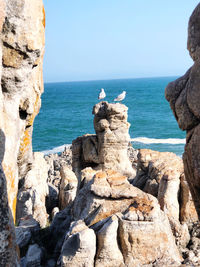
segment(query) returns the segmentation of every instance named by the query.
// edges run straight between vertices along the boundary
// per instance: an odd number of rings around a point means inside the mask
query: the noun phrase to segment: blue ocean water
[[[35,119],[33,135],[33,151],[45,151],[54,150],[51,152],[58,152],[62,150],[66,144],[71,144],[73,139],[87,133],[95,133],[93,127],[93,121],[92,108],[98,101],[98,96],[100,88],[104,88],[107,95],[105,100],[113,103],[113,99],[124,90],[128,93],[123,103],[128,106],[128,120],[131,125],[130,130],[130,134],[134,148],[148,148],[160,151],[171,151],[178,155],[182,155],[184,149],[185,135],[178,127],[168,103],[165,99],[164,94],[165,88],[167,84],[178,77],[160,77],[158,78],[149,78],[127,79],[112,80],[90,81],[76,82],[54,83],[46,83],[44,92],[42,96],[42,106],[39,114]]]

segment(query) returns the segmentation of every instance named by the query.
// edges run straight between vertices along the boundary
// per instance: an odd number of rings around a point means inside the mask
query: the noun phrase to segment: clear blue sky
[[[53,0],[44,0],[44,4],[46,13],[46,43],[44,63],[44,78],[45,82],[92,80],[123,78],[152,77],[163,76],[172,76],[181,75],[192,65],[192,61],[186,49],[187,45],[187,27],[189,17],[199,1],[195,0],[170,0],[166,1],[156,0],[61,0],[57,1]]]

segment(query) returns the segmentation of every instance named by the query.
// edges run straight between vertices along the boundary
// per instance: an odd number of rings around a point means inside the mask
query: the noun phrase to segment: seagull
[[[121,101],[125,98],[126,94],[126,91],[124,91],[119,95],[118,96],[118,97],[113,100],[115,101]]]
[[[101,88],[101,92],[99,94],[98,99],[100,100],[106,97],[106,96],[105,92],[103,88]]]

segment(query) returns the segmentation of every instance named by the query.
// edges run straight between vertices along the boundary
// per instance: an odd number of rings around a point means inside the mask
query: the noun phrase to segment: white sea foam
[[[67,147],[67,148],[71,146],[70,144],[64,144],[64,145],[53,148],[53,149],[41,151],[43,153],[46,155],[51,154],[60,153],[64,151],[65,147]]]
[[[138,138],[133,138],[132,137],[131,142],[137,142],[147,144],[175,144],[173,145],[180,144],[185,144],[186,140],[186,139],[173,138],[163,139],[159,139],[143,137],[136,137]]]

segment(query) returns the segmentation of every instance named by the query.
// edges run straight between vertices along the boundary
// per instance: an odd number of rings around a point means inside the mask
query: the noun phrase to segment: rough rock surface
[[[28,215],[33,215],[33,218],[40,223],[41,227],[45,227],[47,223],[47,217],[48,217],[45,204],[45,200],[48,193],[47,176],[48,178],[48,169],[47,164],[43,156],[43,153],[38,152],[34,152],[33,156],[33,160],[31,168],[27,173],[26,177],[25,175],[23,186],[19,189],[17,201],[17,222],[21,218]]]
[[[134,202],[134,198],[139,196],[141,197],[145,197],[145,193],[144,193],[139,189],[131,185],[128,181],[126,176],[122,176],[121,174],[114,171],[109,170],[107,171],[100,171],[95,174],[93,178],[80,189],[74,203],[73,210],[74,220],[84,220],[89,225],[93,225],[101,220],[106,218],[117,212],[121,212],[125,210],[128,206]]]
[[[1,246],[0,266],[16,266],[15,240],[14,236],[13,217],[15,219],[18,184],[18,179],[23,177],[32,161],[32,146],[31,139],[33,122],[35,117],[39,110],[40,104],[40,96],[43,91],[42,64],[44,48],[44,27],[45,22],[43,5],[42,0],[35,1],[0,0],[0,56],[1,60],[0,69],[1,86],[0,95],[0,142],[1,182],[1,192],[0,196],[1,210],[0,225]],[[7,183],[7,193],[6,191],[6,181]]]
[[[60,260],[60,266],[86,266],[85,263],[85,250],[88,252],[89,237],[86,237],[85,229],[94,229],[93,236],[97,238],[97,252],[93,242],[89,247],[93,250],[91,260],[88,266],[112,266],[141,266],[154,263],[161,264],[168,264],[168,266],[175,264],[178,266],[182,260],[175,242],[167,216],[160,208],[158,201],[155,197],[140,190],[129,183],[126,176],[114,171],[109,170],[105,171],[99,171],[94,174],[92,179],[87,179],[87,182],[83,183],[76,197],[73,207],[73,219],[75,220],[66,236],[61,253]],[[92,172],[87,172],[90,178]],[[85,246],[83,240],[88,240]],[[83,261],[80,265],[80,257]],[[88,254],[92,253],[89,250]]]
[[[185,179],[182,159],[173,153],[169,152],[161,152],[155,151],[148,149],[140,149],[138,155],[137,175],[132,184],[138,187],[144,191],[153,195],[158,198],[160,204],[162,209],[168,214],[168,216],[176,220],[180,220],[181,223],[186,222],[188,223],[197,221],[198,219],[187,183]]]
[[[78,180],[73,171],[70,169],[69,169],[66,165],[61,167],[61,172],[60,170],[61,176],[61,181],[59,195],[59,205],[60,209],[63,209],[73,202],[76,196],[77,190]]]
[[[196,8],[192,14],[189,21],[188,30],[188,49],[192,58],[194,62],[193,66],[186,72],[186,74],[168,85],[165,92],[166,99],[169,101],[174,114],[180,128],[187,131],[187,135],[184,155],[183,156],[185,175],[190,189],[199,218],[200,218],[200,123],[199,125],[200,117],[200,46],[200,4],[198,4]]]
[[[173,233],[176,238],[176,243],[181,249],[186,247],[188,243],[190,238],[188,228],[189,223],[198,221],[198,217],[196,212],[194,206],[188,186],[185,180],[182,159],[173,153],[167,152],[160,152],[147,149],[141,149],[138,154],[138,166],[137,173],[136,177],[133,182],[133,185],[137,186],[144,191],[153,195],[158,199],[161,208],[165,213],[168,217],[170,222]]]
[[[166,215],[160,209],[156,199],[154,197],[147,199],[142,199],[138,198],[123,214],[120,218],[119,223],[119,240],[121,248],[122,253],[124,258],[125,266],[144,266],[148,264],[154,266],[179,266],[182,259],[177,248],[175,244],[174,238],[172,234],[169,222]]]
[[[45,156],[45,159],[47,163],[48,167],[48,178],[47,180],[49,189],[49,193],[46,200],[47,208],[48,213],[51,214],[54,209],[59,207],[59,196],[61,181],[61,167],[66,165],[68,169],[72,169],[72,153],[71,146],[65,147],[65,150],[60,154],[50,154]]]
[[[18,263],[18,259],[16,249],[15,233],[14,229],[14,225],[12,216],[8,203],[7,189],[6,184],[6,180],[1,163],[0,161],[0,215],[0,266],[5,266],[12,267],[19,266]]]
[[[97,233],[97,244],[98,242],[95,264],[96,267],[100,267],[105,266],[110,267],[114,266],[119,267],[124,265],[124,261],[123,256],[119,248],[118,240],[118,229],[119,225],[118,218],[116,215],[112,215],[105,223],[102,227]]]
[[[93,267],[94,265],[94,259],[96,251],[96,236],[93,230],[88,228],[85,224],[84,222],[80,221],[76,222],[73,222],[69,230],[66,234],[65,240],[62,247],[60,259],[60,266],[63,267],[69,267],[67,266],[76,267],[85,267],[83,266]]]
[[[128,154],[128,146],[130,141],[130,137],[128,131],[130,126],[127,120],[127,112],[128,108],[124,105],[119,103],[115,104],[110,103],[106,102],[100,102],[93,107],[94,121],[94,128],[96,132],[96,135],[87,135],[80,137],[73,141],[72,147],[73,155],[73,169],[78,176],[81,170],[87,167],[92,167],[101,170],[114,169],[119,172],[129,177],[135,177],[135,170],[132,165],[129,159]]]

